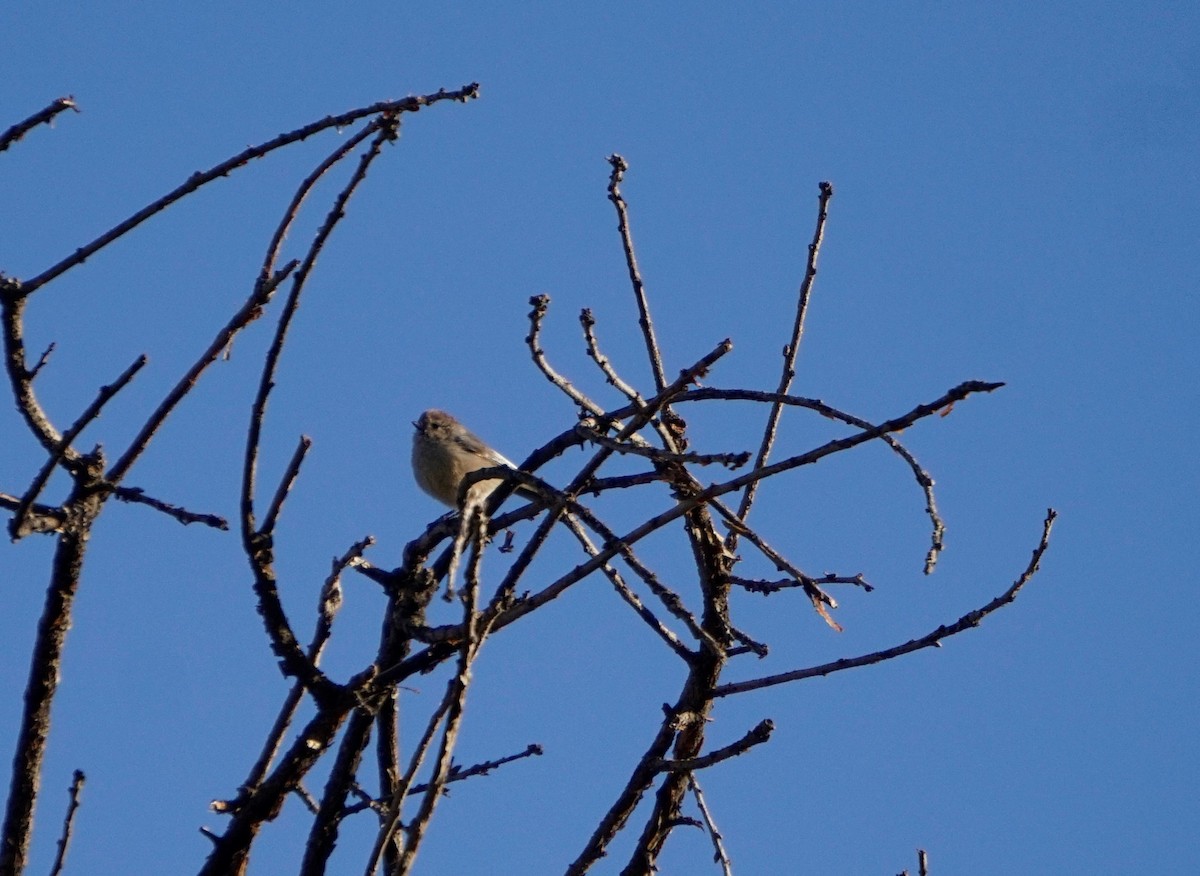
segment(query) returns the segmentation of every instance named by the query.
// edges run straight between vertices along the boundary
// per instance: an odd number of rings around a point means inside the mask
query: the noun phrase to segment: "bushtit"
[[[433,409],[424,412],[414,424],[416,430],[413,437],[412,464],[415,479],[420,488],[440,502],[457,509],[458,494],[463,477],[475,471],[500,465],[516,469],[512,462],[490,447],[447,412]],[[480,481],[473,489],[479,498],[484,498],[502,482],[497,479]],[[526,494],[530,492],[527,488],[520,491]]]

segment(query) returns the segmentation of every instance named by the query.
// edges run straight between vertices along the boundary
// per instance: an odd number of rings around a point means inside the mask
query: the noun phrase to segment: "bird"
[[[492,448],[449,413],[439,409],[431,409],[423,412],[413,424],[415,428],[412,449],[412,468],[417,485],[434,499],[452,508],[457,508],[459,491],[463,477],[480,469],[502,466],[514,469],[518,468],[510,460]],[[499,479],[490,479],[477,483],[472,489],[474,499],[481,501],[503,482]],[[527,495],[536,495],[527,488],[518,489]]]

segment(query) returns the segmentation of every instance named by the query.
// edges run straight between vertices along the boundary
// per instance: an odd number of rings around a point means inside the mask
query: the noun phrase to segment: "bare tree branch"
[[[804,407],[813,410],[830,419],[836,420],[862,428],[870,428],[870,422],[832,407],[819,400],[775,393],[736,389],[700,388],[689,391],[677,400],[681,403],[691,401],[714,400],[746,400]],[[934,481],[909,451],[892,435],[885,435],[880,438],[909,465],[918,484],[922,488],[926,502],[926,512],[932,522],[931,546],[926,556],[924,574],[932,574],[939,554],[944,547],[945,526],[938,511],[933,491]],[[938,413],[945,415],[954,407],[952,403]],[[995,388],[1003,387],[1004,383],[997,383]]]
[[[594,330],[596,321],[590,309],[585,307],[580,313],[580,322],[584,332],[588,356],[595,361],[609,384],[613,386],[624,395],[631,403],[640,404],[644,403],[640,393],[618,375],[607,357],[600,350]]]
[[[270,504],[261,529],[262,533],[269,534],[274,532],[278,518],[284,503],[299,474],[299,470],[308,451],[311,447],[312,441],[308,436],[301,436],[294,452],[277,487],[276,492]]]
[[[580,435],[591,442],[608,448],[622,455],[627,454],[639,456],[658,462],[689,463],[701,465],[720,464],[732,470],[736,470],[747,463],[751,454],[747,451],[729,453],[701,454],[692,452],[674,453],[643,445],[619,442],[581,423],[576,428]]]
[[[104,405],[131,381],[136,374],[149,360],[143,354],[129,366],[112,384],[101,387],[94,399],[62,436],[55,450],[49,457],[27,490],[9,524],[9,530],[13,540],[18,540],[31,532],[25,528],[25,518],[30,508],[45,486],[58,462],[66,457],[72,443],[82,430],[98,417]],[[78,454],[72,451],[71,458],[78,459]]]
[[[493,770],[512,762],[534,756],[541,756],[544,752],[542,746],[532,742],[521,752],[472,765],[465,768],[452,765],[446,778],[447,783],[462,781],[477,776],[489,774]],[[429,786],[424,784],[418,784],[410,787],[409,794],[425,793]]]
[[[968,381],[950,390],[932,402],[920,405],[904,414],[844,438],[832,440],[812,450],[754,470],[725,482],[711,485],[698,495],[683,501],[634,528],[620,538],[622,544],[631,545],[711,499],[736,490],[748,483],[805,465],[813,464],[826,457],[847,450],[891,432],[900,431],[958,401],[976,393],[993,391],[1003,384]],[[524,614],[527,602],[530,610],[544,600],[552,599],[568,586],[593,571],[621,550],[619,546],[608,546],[591,560],[581,564],[544,588],[539,594],[518,602],[506,615]]]
[[[691,634],[700,642],[712,649],[720,647],[704,629],[676,592],[662,584],[657,575],[642,563],[630,546],[623,544],[618,536],[588,509],[574,502],[571,507],[573,512],[604,539],[605,545],[619,545],[620,555],[634,572],[648,587],[668,611],[685,624]],[[689,650],[685,657],[689,661],[693,655]]]
[[[777,393],[783,395],[788,393],[795,376],[795,364],[803,334],[804,324],[817,271],[817,263],[828,213],[828,206],[833,194],[832,183],[821,181],[818,215],[812,240],[809,245],[805,275],[799,291],[796,315],[790,340],[783,350],[783,367]],[[755,463],[755,467],[762,467],[768,459],[774,442],[783,405],[778,399],[772,405]],[[745,487],[738,509],[737,517],[744,522],[753,504],[758,482],[752,482]],[[731,532],[728,539],[731,551],[736,546],[738,532]]]
[[[64,523],[64,509],[34,502],[26,512],[26,528],[31,532],[47,533],[60,531]],[[0,493],[0,507],[14,511],[21,505],[21,498],[7,493]]]
[[[529,314],[530,324],[530,334],[525,338],[535,364],[551,383],[560,389],[580,408],[594,415],[603,414],[603,409],[578,389],[550,365],[540,342],[541,327],[549,307],[550,297],[543,294],[531,297],[529,302],[533,308]]]
[[[583,876],[597,860],[604,855],[609,844],[626,824],[634,809],[659,773],[658,765],[666,755],[678,729],[678,715],[672,710],[667,710],[667,714],[654,738],[633,769],[625,786],[602,818],[580,854],[564,871],[565,876]]]
[[[201,876],[230,876],[244,872],[251,845],[264,824],[277,816],[286,798],[331,745],[338,731],[353,707],[353,695],[347,694],[335,702],[326,702],[307,723],[285,753],[272,773],[243,800],[220,836],[211,835],[215,846],[200,871]]]
[[[107,473],[107,480],[115,485],[120,483],[133,465],[145,450],[158,430],[183,398],[193,389],[200,377],[230,344],[235,336],[261,314],[261,310],[274,292],[275,285],[256,289],[243,305],[219,331],[208,347],[151,414],[124,453]]]
[[[721,697],[814,677],[876,663],[929,647],[939,647],[943,639],[978,626],[986,616],[1015,600],[1018,593],[1037,572],[1042,556],[1048,547],[1051,527],[1058,514],[1050,508],[1045,518],[1041,538],[1026,568],[1008,589],[988,603],[964,615],[951,624],[940,626],[924,636],[890,648],[851,658],[845,658],[829,663],[750,680],[722,685],[713,690],[713,697]]]
[[[665,371],[650,315],[648,303],[643,282],[637,262],[628,217],[628,209],[619,187],[629,166],[621,155],[614,153],[608,157],[611,169],[608,191],[610,200],[616,209],[618,217],[618,229],[620,233],[628,271],[639,313],[638,323],[642,331],[653,375],[656,392],[661,393],[666,384]]]
[[[237,812],[246,797],[261,785],[275,758],[306,690],[303,682],[297,681],[289,690],[258,758],[234,801],[212,801],[210,808],[217,812],[226,813]],[[314,631],[306,652],[309,660],[315,665],[319,664],[325,646],[331,634],[333,621],[342,604],[341,574],[375,541],[368,536],[351,546],[347,552],[333,560],[331,570],[322,587],[317,608],[317,618]]]
[[[356,709],[351,715],[313,821],[299,872],[300,876],[323,876],[337,841],[339,827],[346,809],[346,800],[370,738],[370,733],[374,720],[374,715],[363,709]]]
[[[229,530],[229,524],[225,518],[213,514],[190,511],[183,507],[171,504],[147,495],[141,488],[118,486],[113,492],[113,496],[120,501],[136,504],[144,504],[173,518],[182,524],[199,523],[220,530]]]
[[[663,407],[695,380],[705,374],[714,363],[732,349],[732,344],[727,338],[689,368],[682,370],[680,375],[670,386],[666,387],[638,411],[631,414],[628,423],[617,433],[616,440],[621,441],[636,433]],[[565,505],[558,505],[547,513],[526,546],[514,561],[505,577],[497,589],[497,596],[493,598],[493,609],[501,602],[505,602],[513,591],[517,579],[522,575],[535,554],[564,510]],[[584,490],[595,472],[612,453],[609,449],[601,447],[581,469],[563,492],[569,496]],[[546,587],[542,592],[545,599],[553,599],[575,580],[560,579],[561,588]],[[589,572],[597,568],[613,556],[606,550],[593,559]]]
[[[72,96],[65,96],[55,100],[41,110],[22,121],[10,127],[0,135],[0,152],[7,150],[11,146],[22,139],[31,130],[41,124],[50,124],[57,115],[69,109],[80,112]]]
[[[466,577],[466,586],[463,598],[466,635],[460,648],[457,671],[448,685],[440,712],[445,714],[444,726],[431,777],[416,814],[404,830],[405,843],[398,856],[395,871],[398,876],[403,876],[410,872],[429,822],[448,780],[452,764],[452,753],[456,744],[471,678],[471,668],[484,641],[491,632],[491,624],[482,618],[477,608],[480,588],[479,565],[482,558],[484,517],[477,508],[472,516],[476,535],[471,541],[471,559]],[[393,817],[396,821],[387,832],[381,832],[366,871],[369,876],[374,873],[383,845],[390,841],[390,834],[398,823],[399,809],[397,804]]]
[[[80,469],[74,474],[74,486],[65,504],[64,523],[58,536],[43,610],[36,632],[22,712],[3,827],[0,831],[0,875],[16,876],[24,870],[32,834],[33,818],[50,724],[51,707],[61,679],[63,651],[92,524],[102,507],[103,497],[96,487],[101,478],[104,464],[103,454],[82,457]]]
[[[577,421],[528,455],[520,468],[482,468],[460,479],[458,511],[434,521],[404,546],[402,566],[388,572],[362,559],[369,537],[336,559],[318,592],[313,637],[303,647],[283,606],[274,535],[312,442],[302,436],[268,500],[258,479],[267,407],[306,283],[373,163],[397,136],[401,115],[441,101],[473,99],[479,87],[387,101],[313,123],[246,150],[193,177],[27,282],[0,275],[0,306],[6,371],[18,412],[46,456],[22,497],[0,494],[14,534],[56,532],[57,548],[30,671],[0,843],[0,876],[17,876],[25,867],[66,632],[91,527],[108,498],[146,504],[182,522],[228,527],[224,519],[168,504],[122,482],[168,418],[218,356],[230,357],[236,336],[263,313],[285,279],[291,282],[264,356],[246,431],[239,498],[239,534],[270,649],[291,683],[262,747],[234,797],[211,805],[228,818],[223,831],[202,830],[213,844],[202,874],[244,874],[257,839],[288,804],[311,821],[300,871],[306,876],[327,873],[347,819],[361,815],[378,822],[365,873],[409,874],[449,784],[541,752],[541,747],[463,768],[454,762],[473,673],[484,643],[595,572],[605,575],[621,599],[684,665],[680,688],[567,873],[583,874],[611,850],[619,833],[640,817],[622,874],[644,876],[660,869],[663,847],[678,826],[703,827],[725,876],[733,866],[695,775],[770,740],[774,724],[767,718],[733,743],[713,748],[706,739],[716,699],[898,657],[965,630],[1014,598],[1038,570],[1056,512],[1048,510],[1040,541],[1024,573],[1001,595],[955,622],[901,645],[846,660],[737,682],[722,681],[732,657],[769,650],[734,624],[732,588],[768,593],[798,587],[833,628],[831,584],[871,587],[864,575],[807,574],[747,523],[761,481],[879,439],[906,462],[923,492],[932,532],[924,570],[931,573],[945,538],[929,474],[894,435],[998,384],[970,380],[885,422],[869,422],[819,400],[791,395],[833,189],[821,182],[816,223],[776,392],[694,387],[733,346],[726,339],[669,383],[621,189],[628,166],[619,154],[609,156],[608,198],[613,205],[654,389],[627,381],[601,349],[590,309],[579,314],[586,351],[623,405],[607,411],[551,365],[541,339],[550,298],[532,296],[527,344],[536,368],[577,407]],[[53,345],[29,368],[23,310],[31,294],[174,203],[257,158],[322,131],[369,119],[362,129],[338,144],[299,183],[278,220],[249,295],[177,383],[160,399],[107,473],[101,450],[83,455],[72,445],[145,361],[135,362],[60,435],[33,388]],[[375,580],[386,600],[375,652],[345,679],[334,681],[321,666],[343,598],[341,576],[350,567]],[[680,404],[699,401],[769,405],[756,454],[692,451]],[[772,462],[784,406],[804,408],[836,422],[841,436]],[[317,185],[338,165],[349,172],[302,257],[284,263],[284,243]],[[443,694],[430,702],[405,697],[406,721],[425,728],[413,745],[400,745],[401,683],[437,667],[449,675]],[[658,549],[668,526],[691,563],[691,573],[659,576],[643,558]],[[484,584],[483,563],[489,537],[520,520],[535,520],[518,551],[511,530],[496,556],[500,568]],[[733,575],[742,538],[786,577],[776,580]],[[558,523],[577,540],[585,554],[558,565],[545,550]],[[463,611],[449,623],[430,625],[429,608],[442,580]],[[57,467],[65,471],[74,486],[60,508],[38,502]],[[52,105],[0,136],[0,151],[69,105]],[[649,471],[602,478],[602,469],[617,453],[647,459]],[[77,773],[54,873],[61,872],[83,778]],[[636,516],[616,530],[607,519],[610,506],[632,496]],[[378,790],[362,771],[368,745],[374,745]],[[549,482],[536,474],[551,461],[572,467]],[[508,510],[501,507],[516,491],[533,501]],[[735,470],[754,458],[753,467],[733,473],[695,467],[720,464]],[[724,502],[739,494],[736,512]],[[564,455],[580,447],[579,462]]]
[[[54,426],[38,400],[33,388],[33,378],[45,362],[45,354],[36,368],[31,370],[26,367],[23,320],[25,301],[21,294],[21,283],[11,278],[0,277],[0,319],[3,323],[5,358],[5,368],[17,407],[27,426],[46,452],[55,454],[63,438]]]
[[[410,97],[394,101],[384,101],[320,120],[279,136],[258,146],[251,147],[205,171],[192,174],[185,182],[166,195],[143,208],[92,241],[76,249],[71,255],[21,285],[21,297],[26,297],[71,268],[83,263],[86,259],[156,214],[208,183],[227,176],[232,172],[280,148],[305,139],[323,130],[348,127],[363,118],[387,114],[397,115],[406,112],[415,112],[426,106],[446,100],[465,101],[479,96],[479,85],[474,83],[454,91],[441,90],[434,94]]]
[[[636,594],[631,590],[617,570],[605,563],[600,569],[610,581],[620,596],[657,635],[685,662],[690,661],[692,655],[687,646],[650,611]],[[589,556],[595,556],[598,550],[581,526],[575,516],[568,514],[564,519],[566,526],[577,538]]]
[[[57,844],[57,850],[50,876],[60,876],[63,870],[72,835],[74,819],[80,804],[80,797],[86,778],[83,772],[78,769],[74,771],[72,783],[69,789],[69,804],[64,817],[62,831]]]
[[[685,760],[664,760],[658,765],[662,771],[679,772],[692,772],[709,767],[744,753],[754,746],[767,742],[774,730],[774,723],[769,719],[764,719],[737,741],[714,751],[706,755]]]
[[[241,528],[243,545],[254,575],[254,586],[260,613],[274,653],[279,657],[282,671],[304,681],[318,699],[335,697],[334,685],[307,657],[300,648],[279,598],[273,566],[274,555],[269,532],[255,528],[253,507],[256,463],[263,418],[284,342],[307,279],[325,243],[345,212],[346,204],[365,178],[368,169],[384,145],[396,136],[397,116],[389,115],[376,120],[366,130],[376,132],[369,147],[362,156],[350,180],[339,193],[300,266],[292,276],[292,289],[281,313],[273,342],[267,354],[252,411],[246,446],[241,502]],[[333,154],[344,155],[347,150],[339,149]]]
[[[743,525],[740,518],[717,499],[711,505],[730,523],[730,533],[740,533],[774,563],[777,569],[791,574],[796,584],[804,589],[818,614],[834,629],[841,632],[843,628],[826,612],[826,607],[837,609],[837,603],[822,590],[815,579],[798,569],[766,543],[757,533]]]
[[[706,829],[714,846],[714,861],[721,865],[723,876],[732,876],[732,863],[724,846],[722,834],[718,829],[708,807],[698,782],[693,774],[689,774],[688,779],[689,788],[692,792],[703,818]]]

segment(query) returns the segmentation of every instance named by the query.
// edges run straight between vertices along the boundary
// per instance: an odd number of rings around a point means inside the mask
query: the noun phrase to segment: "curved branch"
[[[614,387],[620,392],[632,403],[636,405],[645,404],[639,392],[618,375],[610,360],[600,351],[594,329],[596,321],[590,308],[584,308],[581,312],[579,319],[584,332],[587,352],[600,369],[608,383]]]
[[[323,238],[319,232],[306,257],[304,266],[292,273],[292,290],[280,316],[273,342],[266,359],[253,405],[243,466],[242,498],[241,502],[243,534],[254,529],[253,502],[256,489],[257,462],[263,419],[268,398],[274,384],[273,380],[285,337],[299,302],[300,295]],[[377,129],[377,122],[373,122],[328,155],[299,186],[271,240],[255,289],[262,288],[267,277],[272,275],[279,249],[301,206],[316,183],[334,166],[343,159]],[[324,227],[321,232],[328,233]]]
[[[750,390],[713,388],[709,387],[687,391],[677,402],[712,400],[740,400],[775,403],[807,408],[829,418],[862,428],[869,428],[870,422],[832,407],[818,399]],[[933,572],[939,553],[944,547],[945,526],[938,511],[933,491],[934,480],[910,452],[893,435],[884,435],[880,438],[907,463],[926,499],[926,512],[932,523],[931,546],[926,556],[924,571],[927,575]],[[953,402],[940,412],[944,415],[953,407]],[[1003,387],[1004,383],[994,383],[992,389]]]
[[[530,297],[529,303],[533,308],[529,314],[530,324],[530,332],[526,340],[535,364],[548,380],[562,391],[579,407],[595,416],[602,416],[603,409],[583,393],[551,366],[540,343],[541,328],[550,303],[550,297],[544,294]]]
[[[208,183],[226,176],[249,163],[287,145],[300,141],[328,128],[345,128],[365,117],[418,111],[423,107],[446,100],[464,102],[479,96],[479,87],[476,82],[454,91],[441,90],[434,94],[380,102],[317,121],[245,150],[205,171],[192,174],[183,184],[142,209],[22,285],[22,297],[27,296],[68,270],[83,263],[86,259],[156,214]]]
[[[101,387],[95,398],[70,427],[63,434],[54,452],[50,454],[24,495],[9,525],[10,535],[17,540],[31,533],[26,527],[26,516],[43,489],[57,464],[70,453],[70,459],[78,460],[78,453],[71,449],[71,444],[85,428],[99,416],[105,404],[130,382],[147,362],[147,357],[143,354],[130,365],[112,384]]]
[[[32,370],[27,368],[23,321],[25,303],[20,282],[12,278],[0,278],[0,319],[3,323],[5,366],[17,408],[33,435],[48,453],[56,453],[63,437],[53,425],[34,392],[33,379],[46,357]]]
[[[274,554],[270,532],[255,528],[253,506],[256,462],[263,417],[288,329],[297,309],[306,280],[331,233],[345,213],[346,204],[365,177],[368,169],[386,142],[395,138],[397,119],[393,114],[372,122],[367,131],[378,131],[369,148],[362,156],[351,178],[339,194],[300,266],[292,278],[292,289],[280,316],[273,342],[267,354],[252,412],[244,462],[241,504],[241,524],[243,547],[251,566],[258,605],[273,651],[280,659],[282,671],[303,681],[319,701],[335,695],[337,686],[324,675],[301,649],[280,601],[273,564]],[[274,523],[275,510],[268,512],[268,522]],[[286,494],[281,485],[279,500]]]
[[[1041,559],[1048,547],[1052,525],[1058,514],[1054,509],[1048,509],[1043,525],[1041,538],[1026,568],[1007,590],[983,606],[964,615],[952,624],[941,626],[926,635],[894,647],[851,658],[844,658],[834,662],[745,681],[721,685],[713,690],[713,697],[722,697],[832,673],[880,662],[930,647],[939,647],[942,640],[979,625],[985,617],[1000,608],[1013,602],[1021,589],[1031,580],[1038,570]]]

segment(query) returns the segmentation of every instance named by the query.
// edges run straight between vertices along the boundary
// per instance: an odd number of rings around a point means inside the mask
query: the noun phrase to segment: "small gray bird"
[[[459,489],[463,478],[471,472],[500,465],[517,468],[512,462],[490,447],[446,411],[432,409],[424,412],[414,424],[416,430],[413,437],[412,464],[415,479],[419,487],[441,503],[456,509]],[[477,497],[483,499],[502,482],[498,478],[479,482],[475,487]],[[520,490],[528,495],[529,489]]]

